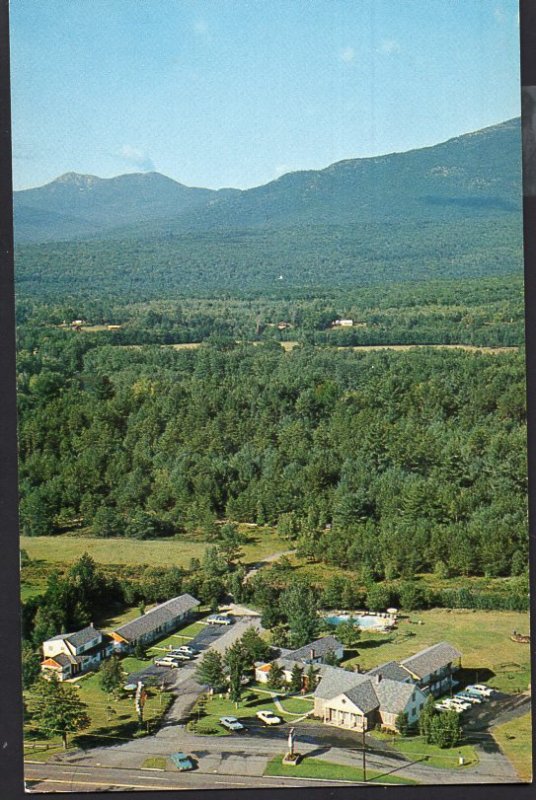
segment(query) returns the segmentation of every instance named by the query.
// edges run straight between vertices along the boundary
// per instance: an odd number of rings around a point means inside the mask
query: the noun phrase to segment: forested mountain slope
[[[206,204],[221,196],[227,196],[237,190],[212,191],[208,189],[187,187],[156,172],[138,174],[127,174],[110,179],[102,179],[94,176],[69,173],[44,186],[21,191],[14,193],[15,234],[18,241],[46,241],[70,239],[102,234],[117,226],[143,222],[179,215],[189,208]]]

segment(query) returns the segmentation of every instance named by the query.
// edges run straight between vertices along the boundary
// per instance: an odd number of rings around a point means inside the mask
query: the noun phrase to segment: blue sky
[[[520,108],[517,0],[11,0],[11,31],[14,188],[42,185],[68,170],[108,177],[128,172],[156,170],[190,186],[245,188],[262,184],[294,169],[321,168],[341,159],[368,156],[425,146],[517,116]]]

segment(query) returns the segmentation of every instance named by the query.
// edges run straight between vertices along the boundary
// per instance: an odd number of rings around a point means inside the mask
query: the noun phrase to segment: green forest
[[[199,298],[172,309],[172,305],[114,308],[113,312],[125,325],[118,331],[78,332],[62,327],[58,317],[75,308],[20,304],[19,368],[21,531],[30,536],[81,529],[95,536],[160,537],[202,533],[210,542],[218,520],[273,525],[308,557],[391,580],[437,569],[451,575],[507,576],[523,574],[527,563],[525,375],[524,348],[488,353],[426,347],[405,352],[387,350],[358,352],[340,346],[342,335],[367,328],[334,331],[325,326],[339,306],[305,298],[295,303],[272,300],[279,317],[293,305],[296,345],[289,353],[276,338],[282,334],[268,325],[270,299],[264,303],[266,328],[259,319],[255,300],[231,304]],[[469,339],[488,327],[490,344],[504,344],[501,328],[511,329],[510,343],[520,344],[522,329],[521,282],[494,279],[482,285],[467,283],[463,308],[461,283],[443,286],[443,307],[436,293],[427,307],[417,287],[411,312],[410,295],[392,287],[375,307],[372,296],[349,296],[345,308],[378,319],[378,331],[419,343],[421,327],[440,317],[451,340],[458,341],[464,324]],[[177,349],[143,342],[164,341],[181,326],[202,345],[195,349]],[[119,346],[111,341],[116,334],[126,335],[131,346]]]

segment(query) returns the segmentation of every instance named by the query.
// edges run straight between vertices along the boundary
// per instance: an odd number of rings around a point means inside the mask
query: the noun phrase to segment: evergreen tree
[[[270,651],[270,647],[266,641],[260,636],[257,629],[252,626],[246,630],[239,640],[247,655],[250,664],[253,666],[254,662],[265,660],[268,656]]]
[[[436,700],[431,694],[427,699],[424,707],[419,718],[419,731],[429,744],[432,740],[434,719],[438,716],[436,709],[434,707]]]
[[[200,684],[207,685],[214,691],[218,691],[224,687],[226,680],[224,669],[223,660],[221,654],[215,650],[209,649],[203,655],[196,669],[196,679]]]
[[[243,687],[242,681],[248,661],[248,655],[240,642],[238,641],[226,650],[224,656],[224,662],[228,672],[229,692],[229,698],[237,707],[241,698]]]
[[[360,635],[360,629],[358,623],[354,618],[350,617],[350,618],[343,620],[337,625],[336,632],[336,636],[346,647],[350,648],[354,646],[358,640]]]
[[[34,685],[41,673],[41,660],[38,653],[33,645],[29,641],[24,641],[22,647],[22,683],[25,690],[29,689],[33,685]]]
[[[303,668],[298,665],[300,664],[296,663],[293,666],[291,673],[290,688],[292,692],[297,692],[301,691],[303,684]]]
[[[398,714],[395,721],[395,728],[397,729],[401,736],[406,736],[409,731],[409,721],[407,712],[403,711]]]
[[[319,620],[317,609],[317,603],[314,591],[306,582],[295,582],[280,596],[280,609],[287,617],[290,633],[290,646],[297,649],[316,639],[318,635]]]
[[[306,686],[308,692],[313,692],[316,688],[318,681],[318,669],[313,666],[315,665],[310,664],[307,670],[306,675]]]
[[[285,679],[283,667],[282,667],[275,661],[273,661],[270,666],[269,675],[267,685],[272,689],[278,689],[282,688],[285,683]]]

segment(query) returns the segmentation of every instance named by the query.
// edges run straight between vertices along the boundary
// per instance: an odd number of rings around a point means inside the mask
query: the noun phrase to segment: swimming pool
[[[383,629],[389,622],[388,618],[373,615],[345,614],[339,615],[331,615],[325,617],[326,622],[336,625],[351,618],[355,621],[360,628],[365,629]]]

